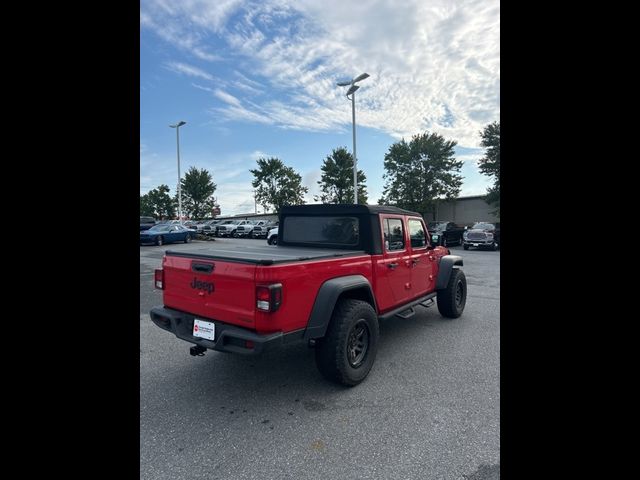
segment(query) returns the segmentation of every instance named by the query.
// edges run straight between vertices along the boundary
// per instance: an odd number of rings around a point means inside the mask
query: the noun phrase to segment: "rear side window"
[[[386,218],[383,223],[385,246],[386,250],[391,251],[398,250],[402,250],[405,248],[404,241],[404,235],[402,219]]]
[[[426,247],[426,235],[424,229],[423,223],[419,220],[415,219],[409,219],[408,224],[410,232],[411,245],[413,249],[414,248]]]
[[[337,245],[353,247],[359,244],[359,219],[355,217],[343,216],[287,216],[283,237],[284,242],[289,243],[305,243],[316,244]]]

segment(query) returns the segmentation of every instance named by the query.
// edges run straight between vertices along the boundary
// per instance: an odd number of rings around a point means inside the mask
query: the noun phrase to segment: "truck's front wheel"
[[[365,379],[372,367],[376,356],[379,336],[378,322],[376,313],[370,304],[361,300],[343,299],[338,304],[335,309],[325,337],[319,340],[316,345],[316,361],[318,368],[324,377],[332,381],[349,386],[355,386]]]
[[[457,268],[452,269],[448,284],[446,288],[437,292],[437,303],[439,312],[445,317],[454,318],[459,317],[462,313],[466,304],[467,288],[466,278],[464,272]]]

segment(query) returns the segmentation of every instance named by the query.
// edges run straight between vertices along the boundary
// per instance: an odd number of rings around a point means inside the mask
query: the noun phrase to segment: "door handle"
[[[386,266],[388,266],[388,268],[392,269],[392,270],[396,268],[398,265],[398,263],[390,263]]]
[[[412,259],[413,266],[414,265],[415,265],[420,262],[420,259]]]
[[[193,263],[192,265],[192,269],[194,272],[203,273],[211,273],[214,269],[214,264]]]

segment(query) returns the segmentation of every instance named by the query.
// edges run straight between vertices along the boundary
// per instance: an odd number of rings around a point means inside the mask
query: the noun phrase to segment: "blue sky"
[[[223,215],[253,212],[254,208],[250,171],[259,157],[277,156],[302,175],[304,184],[309,187],[308,202],[317,194],[321,163],[333,148],[343,146],[352,151],[351,105],[336,82],[369,72],[356,95],[356,113],[358,165],[366,174],[370,203],[376,203],[383,191],[383,157],[392,143],[424,131],[435,132],[458,142],[457,158],[464,161],[462,195],[484,194],[491,181],[477,171],[476,160],[482,156],[479,132],[486,124],[499,120],[499,1],[363,0],[278,0],[256,1],[230,0],[185,0],[178,2],[142,0],[140,23],[140,194],[165,183],[174,191],[177,181],[176,136],[168,125],[183,120],[188,123],[180,129],[181,173],[190,166],[208,169],[213,175]]]

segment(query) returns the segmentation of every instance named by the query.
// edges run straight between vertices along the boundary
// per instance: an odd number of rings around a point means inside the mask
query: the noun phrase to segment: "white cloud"
[[[174,61],[165,63],[165,68],[176,73],[183,74],[189,76],[201,78],[208,80],[213,80],[213,76],[197,67],[183,63]]]
[[[142,26],[153,30],[168,41],[170,36],[185,35],[182,47],[195,55],[211,51],[214,43],[225,42],[228,48],[224,55],[237,62],[238,88],[255,97],[252,102],[232,103],[212,111],[230,120],[272,124],[284,128],[317,131],[334,131],[351,127],[351,107],[344,97],[345,90],[335,86],[335,82],[366,71],[372,76],[362,82],[356,97],[358,125],[379,129],[399,139],[426,131],[434,131],[457,141],[460,146],[475,147],[479,145],[479,131],[488,123],[499,119],[499,94],[500,84],[499,45],[499,0],[406,0],[400,3],[394,0],[355,3],[333,0],[209,1],[185,1],[177,5],[150,0],[143,2]],[[262,85],[251,78],[261,80],[279,95],[260,96]]]
[[[259,150],[256,150],[250,154],[250,158],[255,161],[256,161],[260,158],[266,158],[277,157],[277,155],[271,155]]]
[[[226,182],[216,190],[216,196],[220,203],[222,215],[232,215],[246,213],[252,213],[255,209],[253,193],[253,189],[250,182]]]
[[[213,94],[215,91],[214,89],[204,86],[198,84],[192,83],[191,85],[196,88],[201,90],[206,91]]]
[[[309,171],[302,175],[303,181],[303,185],[309,188],[308,192],[305,196],[305,203],[319,203],[314,200],[314,196],[319,195],[321,192],[320,188],[317,182],[321,179],[322,171],[321,169],[316,169]]]
[[[161,19],[156,21],[158,11],[152,13],[147,11],[141,11],[140,18],[140,22],[141,26],[152,30],[165,41],[185,51],[202,60],[211,61],[215,61],[220,59],[220,57],[207,51],[207,49],[200,46],[204,41],[201,35],[197,35],[183,28],[181,25],[170,22],[166,22]]]
[[[482,158],[485,155],[482,153],[478,153],[476,154],[468,154],[456,155],[455,158],[457,160],[470,163],[477,164],[478,160]]]
[[[237,98],[230,94],[220,89],[216,89],[213,94],[219,99],[228,104],[238,107],[240,107],[241,103]]]

